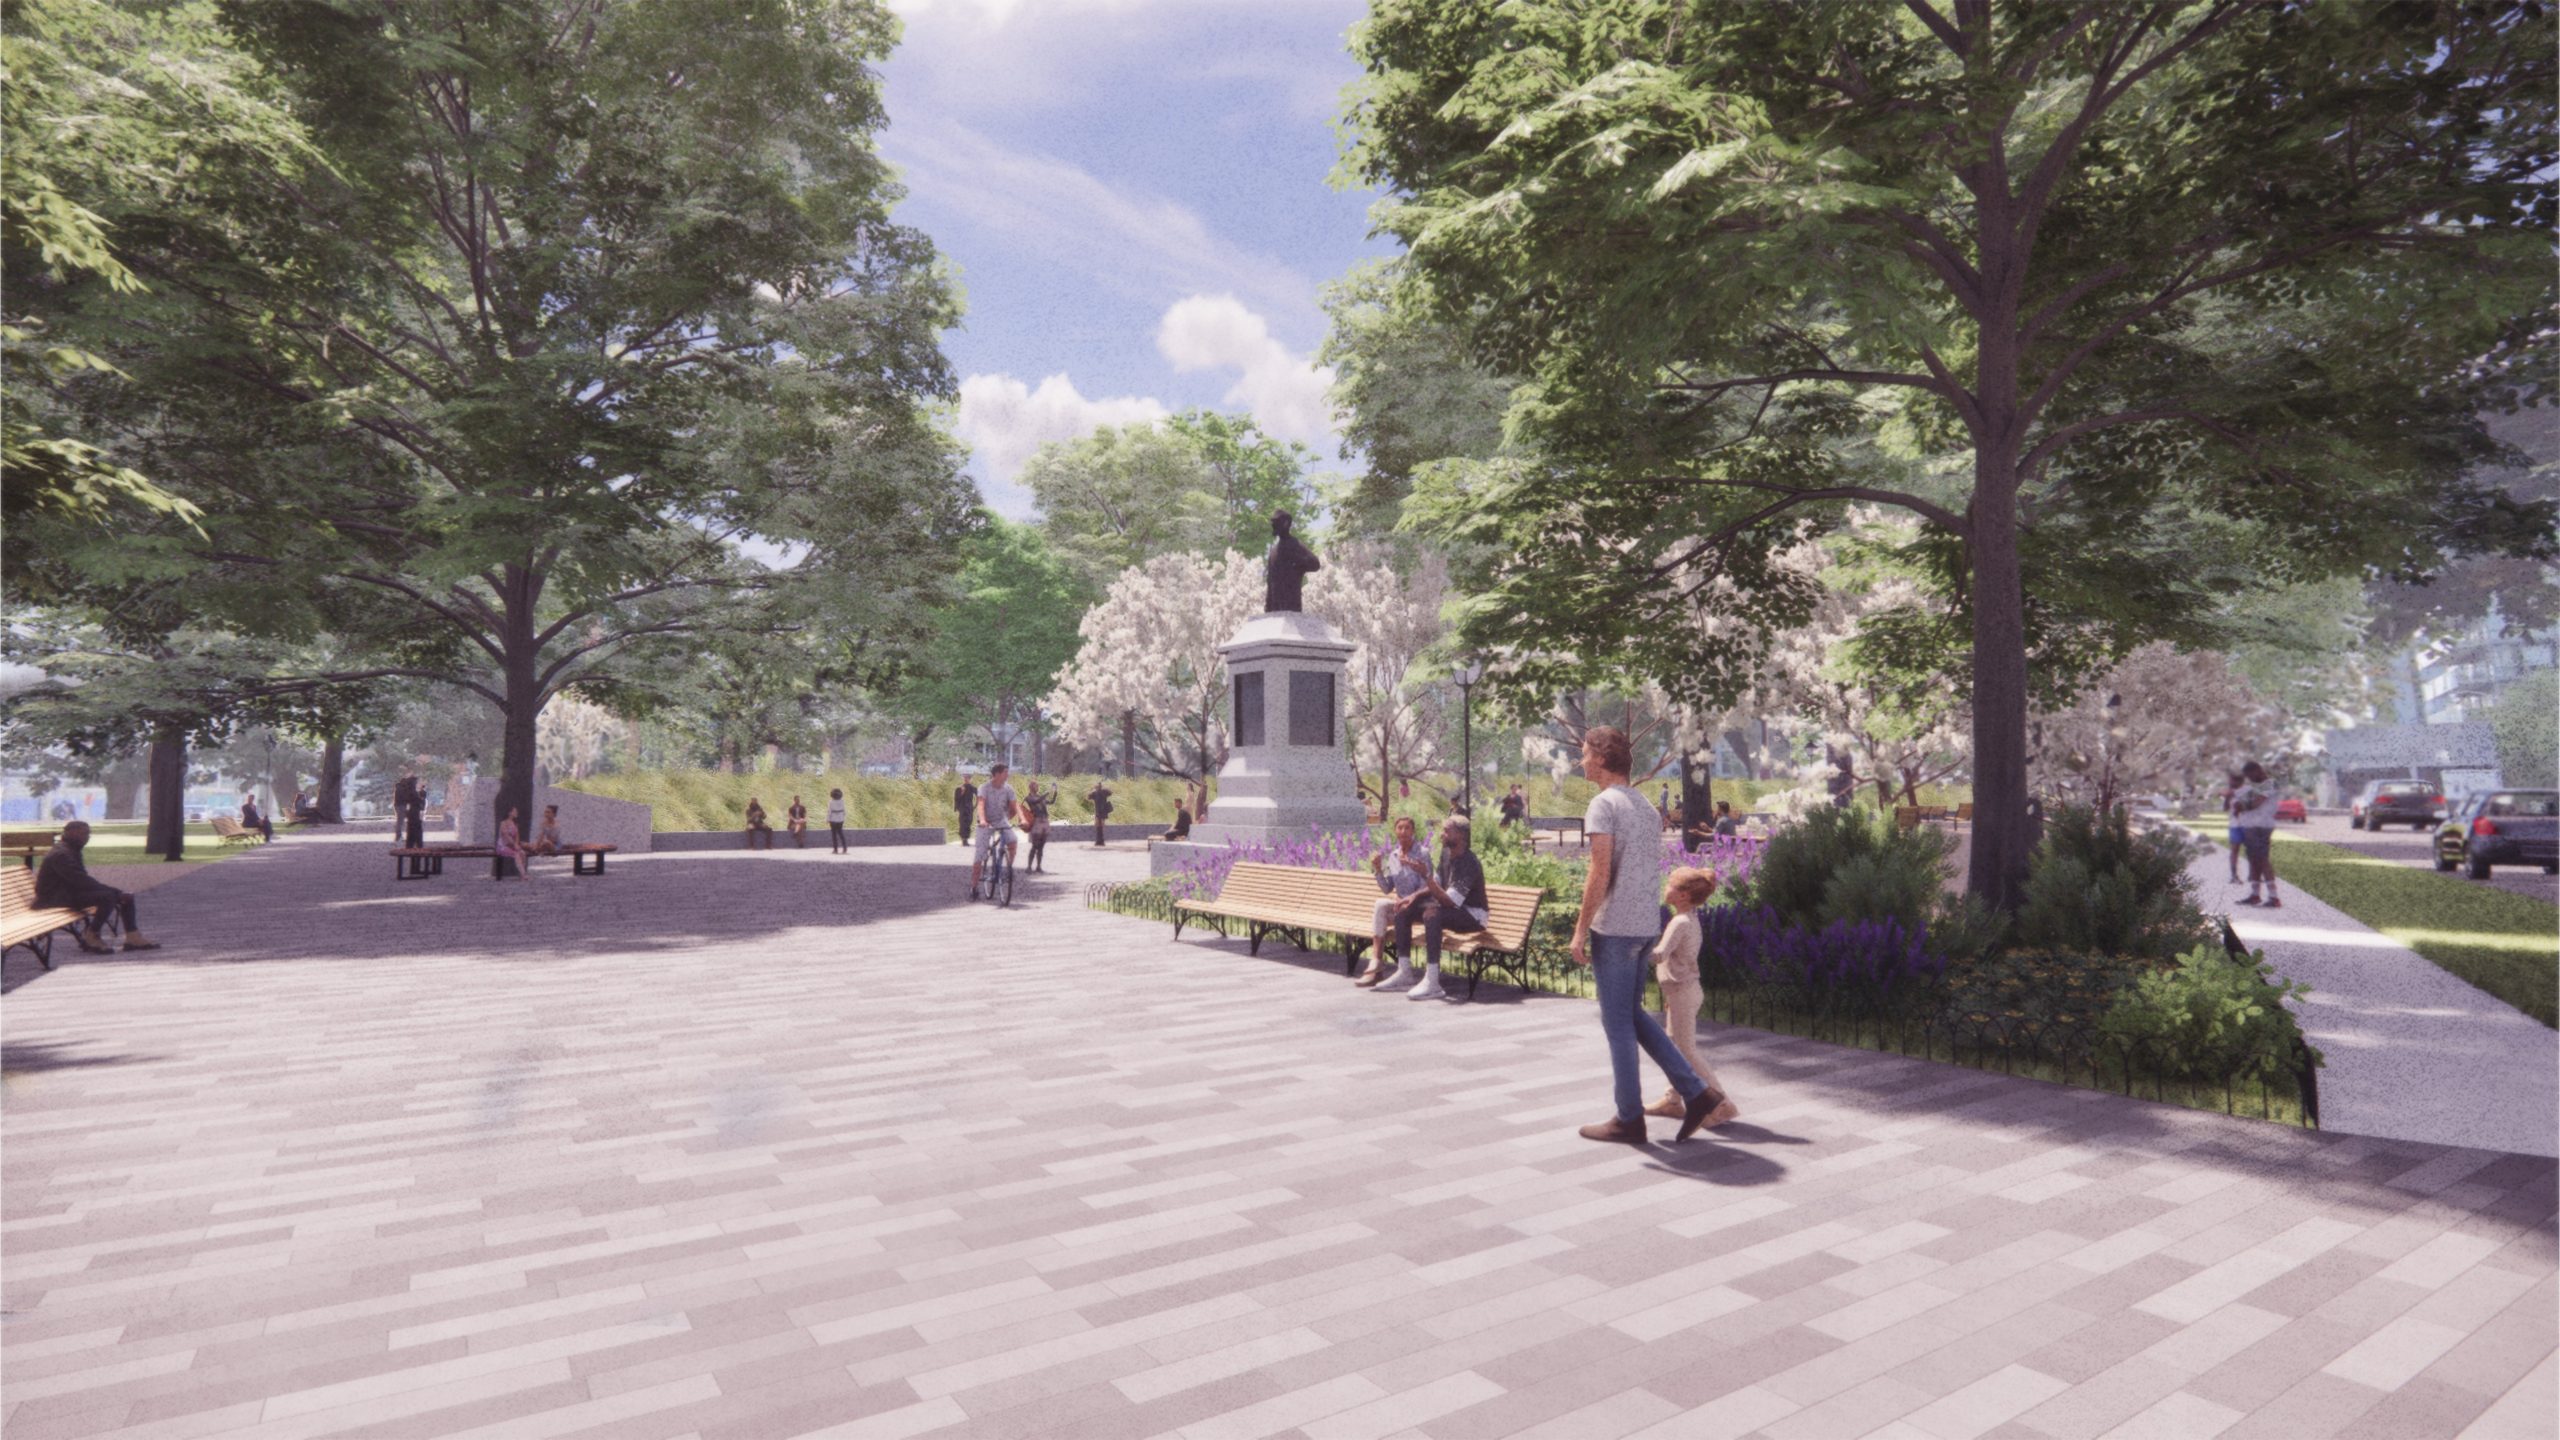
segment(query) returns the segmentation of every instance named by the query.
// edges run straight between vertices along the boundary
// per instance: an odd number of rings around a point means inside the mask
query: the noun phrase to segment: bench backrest
[[[217,835],[224,836],[247,833],[244,826],[238,821],[226,816],[217,815],[210,818],[210,826]]]
[[[35,873],[25,868],[12,866],[0,871],[0,913],[16,914],[34,910]]]
[[[23,847],[50,848],[59,838],[59,830],[19,830],[15,831],[0,831],[0,846],[12,848]]]
[[[1366,934],[1377,900],[1383,897],[1369,872],[1324,870],[1255,862],[1238,862],[1219,893],[1220,903],[1301,917],[1354,934]],[[1516,952],[1524,948],[1545,892],[1541,887],[1487,884],[1488,932],[1497,948]]]

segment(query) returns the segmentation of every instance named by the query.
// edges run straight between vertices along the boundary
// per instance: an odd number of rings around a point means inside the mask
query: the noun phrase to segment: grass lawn
[[[2425,957],[2443,969],[2549,1025],[2560,1024],[2560,906],[2458,877],[2397,863],[2279,832],[2276,836],[2275,867],[2281,883],[2296,886]],[[2213,840],[2223,836],[2225,821],[2198,821],[2192,826]]]
[[[93,866],[110,864],[165,863],[159,856],[144,853],[145,825],[137,822],[93,822],[92,835],[84,853],[85,862]],[[206,824],[185,825],[182,864],[211,863],[254,846],[226,843]],[[25,828],[55,828],[49,825]]]

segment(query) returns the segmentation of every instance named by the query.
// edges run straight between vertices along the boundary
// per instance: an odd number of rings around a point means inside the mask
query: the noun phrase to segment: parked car
[[[2435,868],[2446,873],[2462,867],[2472,879],[2490,879],[2495,865],[2539,865],[2545,874],[2560,874],[2560,790],[2505,789],[2481,792],[2466,798],[2447,814],[2435,834]]]
[[[2428,781],[2371,781],[2351,804],[2351,826],[2362,830],[2377,831],[2387,824],[2408,824],[2419,830],[2431,829],[2447,806],[2443,793]]]
[[[2279,800],[2276,807],[2275,817],[2279,823],[2289,823],[2308,824],[2308,814],[2306,804],[2298,798],[2288,797]]]

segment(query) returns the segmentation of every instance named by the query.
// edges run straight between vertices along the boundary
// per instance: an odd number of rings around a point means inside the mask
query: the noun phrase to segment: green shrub
[[[1944,894],[1937,897],[1937,910],[1926,931],[1928,950],[1953,964],[1978,960],[1998,949],[2007,937],[2010,924],[2008,914],[1969,894]]]
[[[1938,908],[1950,841],[1943,833],[1924,827],[1898,832],[1886,817],[1863,809],[1825,806],[1815,808],[1771,837],[1748,880],[1735,885],[1737,903],[1766,907],[1790,924],[1816,930],[1840,920],[1894,919],[1913,931],[1922,930]]]
[[[2283,1001],[2309,993],[2307,986],[2275,976],[2259,951],[2243,962],[2211,944],[2188,951],[2175,966],[2144,972],[2119,994],[2100,1020],[2102,1032],[2114,1040],[2148,1046],[2158,1062],[2175,1073],[2198,1079],[2270,1079],[2290,1072],[2301,1029]],[[2320,1051],[2309,1050],[2313,1065],[2322,1063]]]
[[[2117,997],[2155,967],[2132,957],[2065,950],[2018,948],[1949,962],[1944,1007],[1948,1019],[1959,1026],[1997,1024],[2029,1029],[2049,1025],[2092,1027],[2115,1004]]]
[[[2014,927],[2016,942],[2029,947],[2131,955],[2165,961],[2212,941],[2215,932],[2191,894],[2186,872],[2192,846],[2174,831],[2133,833],[2122,810],[2103,818],[2089,808],[2065,807],[2049,818],[2044,841],[2033,860]]]

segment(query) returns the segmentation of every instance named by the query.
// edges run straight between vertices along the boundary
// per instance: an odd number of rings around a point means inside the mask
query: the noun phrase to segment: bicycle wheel
[[[1000,908],[1009,908],[1013,896],[1014,882],[1014,867],[1008,858],[1003,866],[996,893],[997,902]]]

